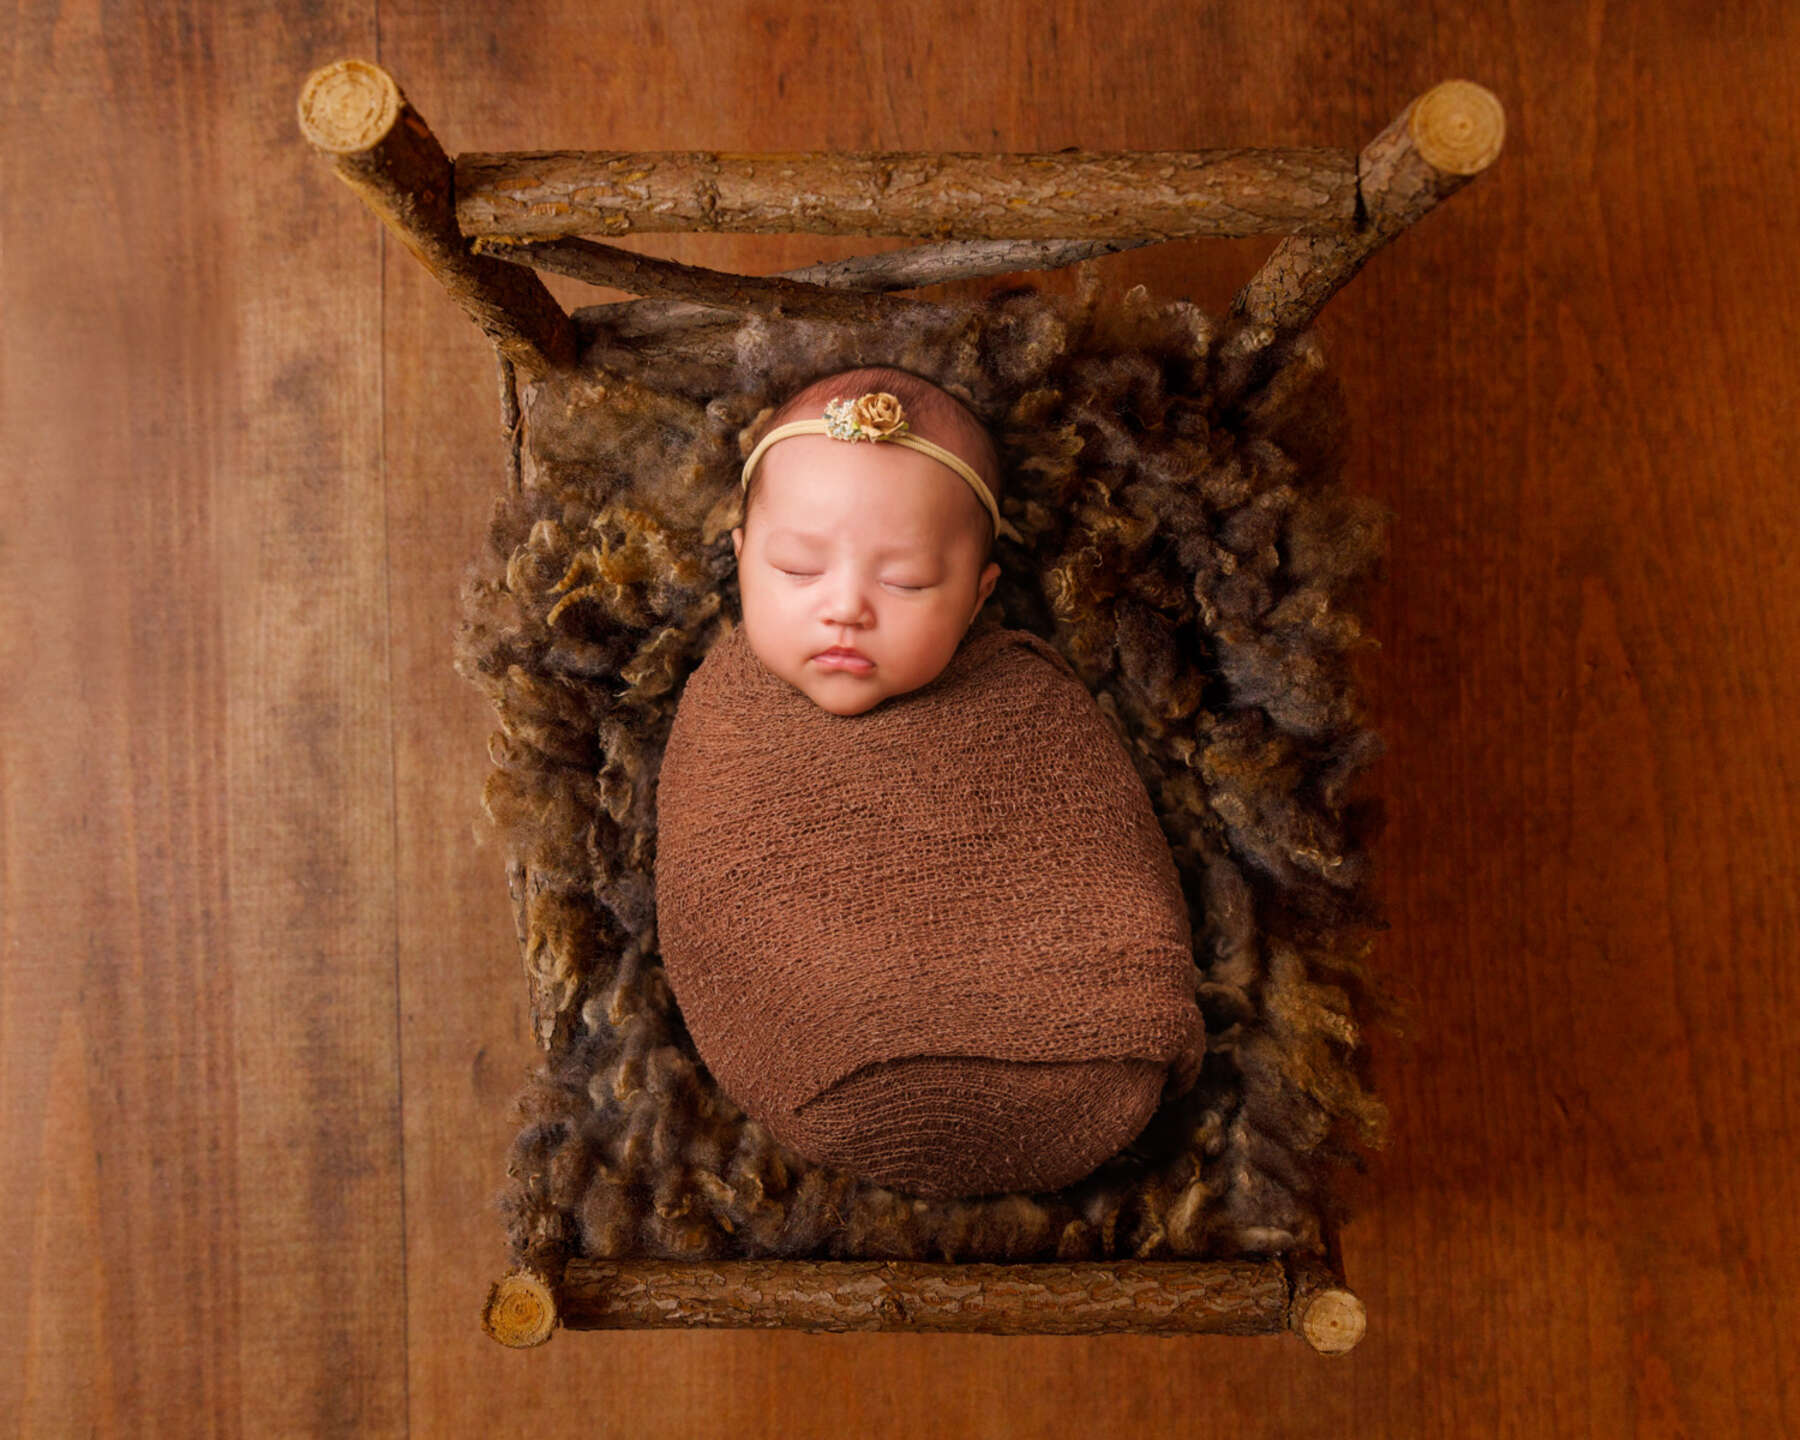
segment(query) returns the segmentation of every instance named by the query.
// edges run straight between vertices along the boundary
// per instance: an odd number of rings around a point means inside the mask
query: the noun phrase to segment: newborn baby
[[[657,910],[666,973],[698,1052],[723,1090],[778,1139],[808,1157],[929,1198],[1060,1188],[1088,1174],[1139,1134],[1166,1091],[1192,1082],[1203,1048],[1187,910],[1171,855],[1143,785],[1096,702],[1052,645],[978,617],[1000,574],[990,557],[996,533],[1018,538],[997,514],[998,454],[981,423],[948,394],[905,372],[881,368],[825,377],[785,404],[744,466],[745,522],[734,532],[744,616],[687,681],[658,781]]]

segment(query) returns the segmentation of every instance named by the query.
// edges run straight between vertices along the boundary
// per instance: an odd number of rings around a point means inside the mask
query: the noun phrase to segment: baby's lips
[[[846,655],[846,653],[822,650],[811,658],[828,670],[873,670],[875,663],[866,655]]]

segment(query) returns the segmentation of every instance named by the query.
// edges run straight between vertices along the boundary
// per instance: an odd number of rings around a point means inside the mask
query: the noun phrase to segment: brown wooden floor
[[[27,5],[10,24],[0,228],[0,946],[0,1215],[0,1409],[24,1434],[341,1435],[1768,1435],[1800,1432],[1796,978],[1800,947],[1800,579],[1795,480],[1800,14],[1792,5],[1466,6],[1052,3],[603,7],[551,0],[506,24],[483,5]],[[1322,1361],[1296,1340],[578,1333],[514,1354],[479,1334],[477,1308],[505,1258],[496,1216],[514,1093],[532,1056],[500,858],[476,839],[489,712],[450,669],[458,586],[502,477],[493,366],[487,343],[300,142],[294,101],[312,67],[349,54],[387,64],[449,148],[1021,149],[1363,144],[1418,91],[1463,75],[1503,98],[1510,132],[1498,166],[1370,264],[1321,322],[1361,426],[1354,478],[1397,513],[1369,680],[1390,753],[1376,770],[1392,819],[1379,856],[1394,923],[1380,950],[1416,1017],[1379,1060],[1397,1131],[1344,1248],[1371,1330],[1350,1357]],[[1117,256],[1104,273],[1223,308],[1269,243],[1237,239]],[[652,238],[652,253],[761,270],[882,246],[880,242]]]

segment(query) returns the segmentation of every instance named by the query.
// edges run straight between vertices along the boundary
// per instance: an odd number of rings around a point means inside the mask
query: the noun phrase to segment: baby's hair
[[[841,371],[813,380],[780,404],[761,433],[793,420],[821,417],[827,401],[856,397],[873,390],[893,394],[904,407],[911,432],[942,445],[970,465],[986,484],[998,507],[1004,498],[999,450],[985,425],[965,404],[932,382],[908,371],[882,365]],[[753,475],[742,509],[743,522],[747,525],[761,470]],[[989,522],[986,556],[991,558],[994,547],[993,527]]]

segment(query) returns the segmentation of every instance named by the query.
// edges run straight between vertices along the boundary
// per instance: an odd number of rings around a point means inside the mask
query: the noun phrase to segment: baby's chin
[[[871,688],[853,690],[848,687],[838,691],[833,687],[815,685],[802,691],[820,708],[834,714],[848,717],[865,713],[889,698],[886,692]]]

